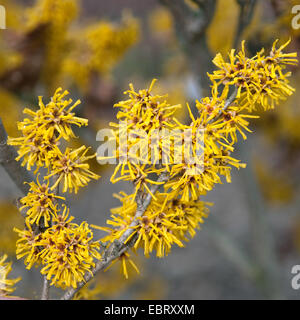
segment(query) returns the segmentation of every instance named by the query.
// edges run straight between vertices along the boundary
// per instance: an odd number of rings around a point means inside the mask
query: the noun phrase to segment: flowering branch
[[[105,250],[102,256],[103,258],[96,264],[95,268],[85,274],[84,279],[86,280],[77,284],[77,288],[71,288],[63,295],[62,300],[69,300],[73,298],[75,294],[93,278],[95,274],[104,269],[111,264],[111,262],[118,258],[125,252],[130,248],[133,247],[137,239],[137,233],[132,238],[132,236],[135,231],[134,227],[138,225],[139,221],[138,217],[139,218],[143,216],[151,202],[152,196],[169,178],[169,174],[164,172],[159,175],[157,182],[160,184],[154,184],[151,188],[149,193],[138,193],[136,201],[137,203],[137,208],[133,219],[127,230],[126,230],[118,240],[115,240],[112,246]],[[224,106],[224,112],[236,98],[237,94],[237,88],[235,88],[234,91],[229,98],[225,101]],[[216,120],[221,114],[217,114],[213,120]]]
[[[151,202],[152,198],[151,194],[149,193],[145,196],[141,192],[137,197],[137,207],[135,215],[133,220],[128,229],[122,235],[119,240],[115,240],[112,246],[105,250],[103,254],[103,257],[90,272],[87,272],[84,277],[84,281],[77,284],[77,288],[71,288],[63,295],[62,300],[68,300],[72,299],[77,292],[99,272],[107,268],[111,263],[113,261],[119,257],[130,248],[134,245],[137,237],[133,236],[130,241],[125,241],[135,232],[134,228],[138,223],[138,218],[142,216],[145,212]],[[168,174],[163,173],[158,177],[157,182],[165,183],[168,178]],[[154,184],[151,189],[152,195],[156,192],[162,184]]]
[[[27,194],[29,190],[30,186],[24,182],[30,182],[34,180],[32,175],[26,168],[22,167],[20,163],[15,160],[18,155],[14,147],[7,144],[7,133],[3,125],[1,118],[0,119],[0,163],[22,193]]]
[[[278,97],[285,98],[294,92],[287,79],[290,74],[281,72],[285,65],[297,63],[296,53],[282,53],[288,42],[277,49],[275,41],[268,56],[261,51],[252,58],[247,58],[243,41],[241,51],[231,50],[228,63],[218,53],[212,62],[219,68],[209,75],[211,82],[211,96],[196,100],[197,116],[193,115],[187,103],[191,124],[183,124],[174,115],[180,105],[170,105],[164,96],[151,94],[155,78],[149,88],[136,91],[131,83],[125,93],[130,98],[113,105],[119,109],[117,116],[119,123],[111,123],[117,148],[113,158],[120,160],[111,177],[111,182],[130,181],[135,185],[134,193],[128,195],[122,191],[116,197],[122,202],[122,206],[111,210],[112,214],[107,227],[90,226],[105,231],[109,234],[96,242],[88,222],[83,222],[79,225],[73,222],[65,202],[61,206],[57,199],[66,200],[58,195],[60,181],[63,185],[62,192],[77,192],[79,188],[86,186],[91,179],[97,180],[99,176],[92,172],[87,161],[96,155],[87,155],[89,149],[85,146],[75,149],[67,147],[63,152],[59,147],[61,139],[68,140],[75,135],[71,126],[76,125],[80,127],[88,124],[86,119],[76,117],[72,111],[79,103],[64,99],[68,92],[58,88],[50,102],[45,105],[39,96],[39,108],[36,112],[26,108],[23,113],[31,116],[18,125],[24,136],[17,138],[9,138],[8,144],[19,146],[17,160],[23,159],[23,164],[29,171],[32,167],[49,169],[41,184],[37,175],[36,182],[30,182],[30,189],[26,196],[20,200],[22,212],[26,207],[26,228],[22,230],[14,229],[19,235],[17,242],[17,259],[25,257],[24,262],[29,270],[34,264],[42,264],[41,273],[45,276],[42,299],[49,299],[49,284],[68,290],[61,299],[69,300],[100,271],[112,265],[116,259],[121,260],[124,276],[128,278],[126,260],[139,273],[138,269],[130,258],[129,249],[143,248],[146,257],[154,251],[159,258],[167,256],[174,244],[183,247],[184,243],[194,236],[209,213],[209,203],[203,201],[202,197],[224,178],[231,183],[231,167],[242,168],[246,165],[230,155],[239,139],[237,133],[246,139],[245,131],[251,132],[247,118],[258,118],[248,113],[256,112],[258,107],[268,110],[280,102]],[[203,157],[198,157],[196,132],[205,129]],[[185,142],[189,152],[182,159],[182,145],[176,141]],[[160,149],[151,151],[151,159],[148,152],[150,141]],[[231,250],[239,262],[245,270],[242,258]],[[197,158],[197,162],[190,162],[189,151]],[[125,149],[122,141],[125,135],[127,143]],[[110,158],[99,154],[98,160]],[[166,151],[171,158],[165,162]],[[129,128],[132,134],[128,140],[127,135]],[[136,147],[144,147],[136,154]],[[175,143],[164,144],[167,139]],[[155,135],[159,130],[163,135]],[[181,160],[177,159],[180,150]],[[201,169],[197,164],[201,161]],[[5,137],[3,145],[7,144]],[[163,191],[158,190],[163,185]]]

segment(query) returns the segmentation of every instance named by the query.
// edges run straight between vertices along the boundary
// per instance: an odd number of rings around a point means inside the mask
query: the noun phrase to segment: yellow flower
[[[131,89],[123,93],[129,95],[129,99],[116,104],[113,106],[119,108],[117,115],[117,119],[119,120],[128,122],[128,129],[142,129],[146,132],[149,132],[150,130],[162,128],[163,126],[172,127],[172,116],[177,109],[181,107],[180,105],[169,105],[166,100],[167,95],[152,95],[151,92],[157,79],[153,79],[148,89],[143,89],[136,92],[132,84],[128,85]],[[120,125],[113,125],[117,127]]]
[[[121,274],[123,274],[126,280],[127,279],[129,278],[128,272],[128,268],[127,264],[129,264],[133,270],[135,270],[138,275],[140,273],[138,268],[131,258],[129,253],[128,252],[124,252],[119,258],[113,261],[110,265],[105,271],[112,267],[116,262],[120,261],[121,265]]]
[[[38,265],[42,262],[41,261],[38,255],[40,251],[40,249],[37,244],[40,240],[41,238],[41,234],[37,235],[35,234],[30,226],[27,227],[29,228],[22,230],[15,228],[14,227],[14,231],[18,233],[19,238],[16,243],[16,253],[17,259],[22,259],[20,258],[25,257],[24,264],[26,265],[26,269],[31,269],[31,268],[34,264]]]
[[[95,259],[99,260],[101,257],[98,251],[100,247],[99,243],[93,241],[93,235],[87,223],[84,222],[79,225],[72,224],[67,227],[57,229],[53,228],[49,228],[42,234],[42,238],[38,245],[42,247],[39,257],[42,261],[43,267],[41,271],[42,274],[46,275],[48,280],[51,280],[51,284],[60,287],[64,289],[70,287],[76,288],[78,282],[84,281],[84,277],[85,273],[95,266]]]
[[[136,203],[132,200],[134,195],[128,195],[121,191],[119,198],[122,203],[121,207],[112,209],[112,217],[106,222],[113,227],[101,227],[92,225],[91,227],[108,232],[108,235],[101,239],[102,242],[109,246],[121,237],[127,229],[132,229],[131,236],[124,242],[126,243],[136,235],[137,239],[134,245],[134,249],[142,248],[146,257],[155,250],[158,257],[163,257],[169,253],[173,244],[183,247],[182,241],[188,241],[188,235],[193,238],[195,231],[208,215],[208,210],[206,206],[212,204],[199,201],[191,201],[185,202],[180,200],[174,199],[167,194],[157,192],[143,216],[139,217],[137,225],[131,226],[136,210]],[[126,278],[127,276],[126,262],[129,256],[122,256],[123,272]]]
[[[226,86],[225,87],[221,94],[220,95],[218,91],[218,87],[216,83],[215,82],[212,86],[211,91],[211,97],[205,97],[200,100],[201,101],[196,100],[196,107],[199,113],[199,120],[197,119],[202,125],[207,124],[217,116],[225,106],[225,102],[228,96],[229,88],[230,87]],[[196,120],[193,117],[192,118],[192,120]]]
[[[36,114],[32,113],[32,116],[39,117],[41,118],[41,121],[46,128],[50,127],[54,127],[59,136],[62,136],[67,141],[70,137],[75,139],[75,135],[71,129],[71,125],[82,126],[87,126],[89,120],[82,118],[76,117],[74,112],[72,112],[74,108],[78,106],[82,101],[78,100],[72,105],[72,99],[65,100],[64,98],[70,93],[66,90],[62,92],[62,88],[58,88],[55,92],[50,102],[45,106],[42,100],[42,97],[39,97],[40,114]]]
[[[18,162],[23,157],[22,166],[26,166],[27,170],[31,170],[32,166],[36,166],[37,170],[42,167],[49,167],[53,158],[58,151],[59,153],[58,144],[58,139],[54,135],[54,130],[55,129],[51,128],[48,130],[39,129],[35,131],[30,131],[34,134],[30,136],[25,136],[18,138],[8,138],[8,144],[11,145],[18,146],[18,156],[16,159]]]
[[[40,219],[42,224],[46,227],[48,227],[51,220],[57,213],[57,199],[65,200],[65,198],[56,195],[50,191],[49,184],[41,184],[37,178],[37,184],[34,182],[29,183],[30,187],[30,190],[27,195],[20,200],[22,206],[20,209],[21,211],[25,209],[26,211],[26,221],[30,224],[34,224],[40,225]]]
[[[0,297],[2,296],[6,296],[10,294],[15,291],[14,285],[22,279],[20,277],[16,279],[8,279],[8,276],[12,269],[11,265],[13,264],[11,263],[6,262],[7,256],[8,255],[3,255],[0,259]]]
[[[111,126],[115,128],[114,133],[114,138],[117,146],[116,157],[119,161],[111,178],[112,183],[122,180],[131,181],[135,184],[136,190],[135,195],[139,190],[151,193],[149,186],[151,184],[156,184],[155,180],[149,177],[152,174],[159,174],[165,170],[163,165],[160,169],[155,165],[162,160],[162,151],[152,150],[148,143],[158,138],[159,146],[163,148],[162,138],[156,137],[160,130],[165,129],[164,134],[168,134],[169,130],[177,126],[173,116],[177,109],[181,107],[180,105],[171,105],[167,103],[166,96],[154,95],[151,92],[156,80],[155,78],[151,83],[149,88],[136,91],[131,83],[130,89],[124,93],[129,95],[129,99],[113,105],[118,108],[117,118],[120,122],[119,124],[111,123]],[[128,137],[125,149],[122,139]],[[154,165],[151,157],[155,158]],[[106,157],[97,157],[101,160]],[[164,149],[163,151],[169,151]]]
[[[238,113],[239,109],[239,107],[230,106],[226,111],[222,111],[222,115],[223,119],[217,120],[219,121],[214,122],[213,126],[216,130],[218,128],[223,131],[226,137],[227,140],[229,135],[231,137],[231,141],[235,143],[238,141],[236,131],[238,131],[245,140],[247,138],[245,134],[242,129],[243,129],[249,132],[253,132],[248,128],[249,122],[244,119],[249,118],[259,118],[259,116],[250,115],[244,114],[240,114]]]
[[[208,75],[213,82],[221,83],[227,85],[235,85],[238,89],[237,97],[240,108],[246,108],[250,111],[254,111],[259,106],[266,110],[271,109],[282,100],[289,96],[294,92],[294,88],[291,87],[287,78],[290,76],[290,72],[283,73],[285,66],[291,64],[297,64],[297,53],[283,53],[282,50],[288,45],[290,41],[276,49],[277,39],[273,45],[272,49],[267,56],[263,55],[264,50],[259,51],[256,56],[247,59],[244,46],[244,40],[242,43],[242,49],[236,54],[233,48],[229,55],[229,62],[226,62],[220,53],[216,55],[213,62],[219,69]]]
[[[72,99],[64,99],[70,93],[66,90],[62,92],[62,88],[58,88],[55,92],[49,103],[45,105],[40,95],[39,98],[39,108],[36,112],[26,108],[23,112],[31,117],[32,119],[26,118],[23,122],[19,123],[18,128],[22,131],[23,135],[29,138],[33,137],[36,133],[37,130],[43,130],[47,132],[50,128],[55,130],[51,134],[65,139],[66,140],[76,137],[71,128],[71,125],[83,126],[87,126],[89,120],[82,118],[76,117],[72,111],[82,102],[78,99],[74,104]]]
[[[64,289],[71,286],[76,288],[78,282],[84,281],[84,274],[95,266],[95,260],[99,260],[101,256],[99,252],[100,246],[98,242],[93,240],[93,234],[87,223],[83,222],[79,225],[71,221],[75,218],[69,216],[69,210],[66,206],[62,214],[56,214],[53,218],[52,223],[52,227],[48,228],[43,232],[35,235],[30,226],[25,230],[14,229],[18,233],[20,238],[17,242],[17,258],[19,259],[25,256],[24,262],[28,270],[34,265],[42,265],[41,273],[47,276],[47,280],[51,280],[51,284]]]
[[[23,165],[27,164],[27,169],[30,170],[32,166],[36,165],[37,169],[41,167],[45,167],[49,168],[53,160],[59,152],[59,141],[62,137],[67,140],[71,137],[75,137],[75,136],[70,125],[76,125],[78,126],[87,125],[88,120],[82,118],[76,117],[72,111],[80,102],[79,100],[72,104],[72,99],[64,100],[65,96],[68,95],[68,91],[61,92],[61,88],[56,90],[50,102],[45,105],[42,100],[42,97],[39,97],[39,108],[37,111],[33,111],[27,108],[22,112],[31,118],[25,118],[24,121],[18,123],[18,128],[22,133],[22,137],[8,139],[8,144],[17,146],[19,147],[17,161],[24,157],[22,164]]]
[[[64,154],[58,153],[55,160],[52,164],[52,170],[50,174],[45,177],[46,180],[53,176],[58,176],[58,177],[55,183],[51,188],[53,191],[61,181],[64,183],[63,192],[73,192],[73,189],[77,193],[79,188],[86,186],[91,179],[97,180],[99,176],[89,170],[89,165],[86,161],[95,157],[95,155],[85,156],[89,149],[84,146],[74,150],[67,148]]]

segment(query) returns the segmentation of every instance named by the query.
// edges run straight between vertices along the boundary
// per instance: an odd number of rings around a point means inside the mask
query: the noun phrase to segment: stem
[[[50,281],[46,279],[48,278],[45,276],[44,276],[43,288],[42,293],[41,300],[49,300],[50,283]]]
[[[237,49],[239,45],[240,39],[244,30],[249,24],[251,20],[253,15],[256,2],[256,0],[237,0],[237,4],[238,3],[240,7],[240,11],[239,18],[237,26],[236,33],[234,40],[233,47]]]
[[[7,145],[7,133],[3,125],[1,118],[0,119],[0,163],[6,171],[12,180],[23,194],[27,194],[30,188],[25,182],[32,182],[34,179],[33,175],[25,168],[20,165],[20,163],[15,160],[17,158],[18,154],[13,146]]]
[[[207,81],[207,73],[205,72],[212,70],[213,66],[211,59],[211,53],[207,44],[207,40],[206,31],[212,20],[214,15],[217,1],[215,0],[192,0],[195,5],[192,9],[184,0],[159,0],[170,11],[174,18],[175,27],[176,31],[176,35],[183,50],[188,59],[190,72],[198,82],[200,87],[204,90],[204,96],[209,89]]]
[[[215,117],[208,122],[209,123],[211,123],[219,119],[223,112],[226,111],[231,104],[236,98],[238,92],[238,88],[235,86],[234,90],[230,96],[225,102],[224,106]]]

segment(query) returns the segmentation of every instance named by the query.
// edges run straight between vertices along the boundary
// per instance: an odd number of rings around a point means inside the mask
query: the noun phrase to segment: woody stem
[[[43,278],[44,280],[43,284],[43,288],[42,293],[41,300],[49,300],[50,283],[50,282],[51,281],[47,280],[46,274]]]
[[[15,159],[17,158],[18,154],[14,147],[7,144],[7,140],[8,138],[7,133],[3,125],[1,118],[0,119],[0,163],[6,171],[12,180],[23,194],[27,194],[29,190],[30,186],[24,182],[30,182],[34,180],[34,178],[32,174],[22,166]]]

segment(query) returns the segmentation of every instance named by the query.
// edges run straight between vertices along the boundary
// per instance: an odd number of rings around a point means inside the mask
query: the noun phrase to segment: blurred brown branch
[[[209,72],[212,66],[211,59],[211,54],[207,45],[206,34],[206,30],[212,20],[215,10],[216,0],[190,0],[193,5],[188,5],[184,0],[160,0],[160,2],[168,8],[174,17],[176,33],[181,44],[185,52],[189,59],[190,69],[197,77],[202,88],[207,88],[206,73]]]
[[[239,43],[241,39],[242,34],[245,29],[249,24],[250,23],[253,16],[254,11],[256,3],[256,0],[237,0],[238,6],[239,4],[240,10],[239,17],[237,25],[236,32],[233,45],[233,48],[238,49]]]
[[[31,31],[22,35],[12,34],[11,32],[8,42],[11,48],[22,54],[23,61],[20,65],[1,74],[0,79],[0,86],[5,89],[14,92],[19,92],[24,89],[29,90],[36,85],[41,75],[43,62],[45,58],[45,35],[48,26],[45,24],[39,26]]]

